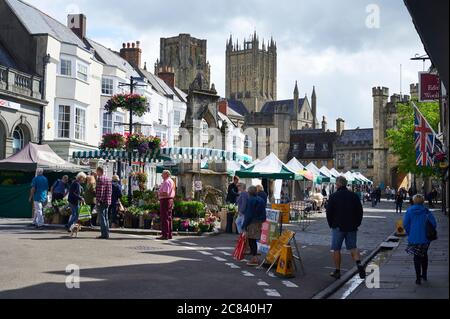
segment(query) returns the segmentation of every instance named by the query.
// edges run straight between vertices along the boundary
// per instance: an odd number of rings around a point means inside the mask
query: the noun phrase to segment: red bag
[[[234,259],[239,261],[243,259],[244,259],[244,254],[246,246],[246,236],[243,234],[241,234],[237,243],[237,245],[233,254]]]

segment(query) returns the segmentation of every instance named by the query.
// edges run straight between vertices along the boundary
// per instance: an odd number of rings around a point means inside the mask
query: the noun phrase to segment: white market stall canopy
[[[326,166],[324,166],[320,168],[320,172],[324,175],[329,179],[331,183],[335,183],[336,181],[336,179],[330,171]]]
[[[249,167],[249,168],[236,171],[236,176],[243,178],[258,178],[278,180],[301,180],[304,178],[297,174],[286,166],[273,152],[264,159],[258,163]]]
[[[293,171],[298,173],[299,171],[303,171],[305,169],[304,165],[302,165],[298,159],[294,157],[285,165]]]

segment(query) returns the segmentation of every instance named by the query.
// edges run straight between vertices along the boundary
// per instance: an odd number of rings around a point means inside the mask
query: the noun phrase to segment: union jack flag
[[[433,157],[434,147],[436,135],[434,131],[427,121],[415,106],[415,128],[414,135],[415,139],[416,161],[416,165],[420,167],[431,167],[434,165],[433,161]]]

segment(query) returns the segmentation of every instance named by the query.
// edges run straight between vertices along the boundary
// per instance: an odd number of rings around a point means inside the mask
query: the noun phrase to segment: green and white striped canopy
[[[174,147],[172,148],[165,148],[151,151],[144,154],[140,154],[136,151],[132,153],[132,160],[136,161],[154,163],[169,161],[173,159],[193,159],[224,160],[240,162],[238,161],[252,162],[252,157],[244,154],[239,154],[235,152],[231,152],[220,150],[204,148],[192,148]],[[128,160],[129,155],[127,151],[107,150],[99,150],[95,151],[89,151],[73,152],[73,159],[93,159],[116,160]]]

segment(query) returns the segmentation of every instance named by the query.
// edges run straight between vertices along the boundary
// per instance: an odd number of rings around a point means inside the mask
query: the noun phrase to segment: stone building
[[[337,137],[335,145],[335,168],[339,171],[347,172],[348,171],[356,171],[361,173],[370,180],[373,180],[374,173],[373,172],[374,165],[373,144],[373,128],[363,129],[358,128],[350,130],[345,130],[343,126],[345,122],[341,119],[337,119]]]
[[[188,34],[181,34],[177,36],[169,38],[160,38],[160,56],[155,65],[155,74],[158,74],[168,67],[173,68],[175,75],[175,82],[174,84],[188,94],[190,84],[193,82],[199,70],[203,73],[204,77],[210,82],[210,65],[207,59],[207,40],[196,39]]]
[[[263,40],[261,46],[256,31],[250,40],[244,40],[242,48],[238,42],[234,44],[231,35],[226,47],[226,97],[229,99],[242,101],[250,112],[259,112],[264,104],[269,101],[273,101],[277,99],[277,50],[276,43],[272,40],[266,44]]]
[[[374,87],[372,91],[373,95],[373,101],[374,105],[373,114],[373,155],[374,153],[373,161],[374,165],[373,170],[373,181],[375,185],[397,187],[402,186],[409,187],[411,183],[407,174],[398,172],[398,157],[390,151],[389,141],[387,139],[387,132],[389,129],[396,128],[398,115],[397,108],[397,103],[408,103],[411,97],[406,95],[402,96],[395,94],[389,98],[389,89],[385,87]],[[411,96],[417,96],[418,87],[415,83],[410,86]]]
[[[34,74],[29,74],[23,71],[14,61],[0,41],[0,160],[8,157],[18,152],[27,144],[31,142],[38,143],[42,140],[42,111],[47,103],[42,94],[42,78]]]

